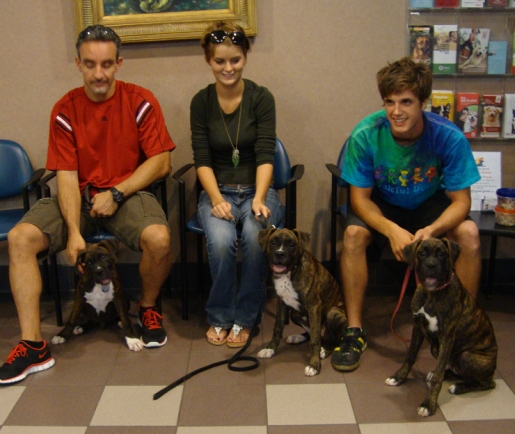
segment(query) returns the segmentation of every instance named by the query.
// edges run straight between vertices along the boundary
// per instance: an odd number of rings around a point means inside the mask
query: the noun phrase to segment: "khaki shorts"
[[[84,238],[97,231],[97,221],[100,228],[106,230],[115,236],[130,249],[136,251],[141,251],[139,244],[141,235],[145,228],[153,224],[165,225],[170,230],[166,215],[156,199],[151,193],[141,191],[128,198],[112,217],[95,219],[90,216],[89,212],[90,208],[83,198],[81,208],[80,231]],[[29,223],[34,225],[50,237],[51,242],[49,251],[37,257],[43,257],[50,253],[56,253],[66,249],[68,234],[68,230],[61,213],[57,197],[41,199],[28,211],[19,223]]]

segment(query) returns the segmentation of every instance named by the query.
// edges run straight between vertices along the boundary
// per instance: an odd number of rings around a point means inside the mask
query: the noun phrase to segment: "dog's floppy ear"
[[[120,249],[120,245],[119,241],[115,240],[104,240],[100,242],[97,245],[105,248],[115,260],[117,260]]]
[[[76,272],[80,274],[79,265],[83,264],[85,262],[85,258],[87,254],[87,250],[81,250],[77,256],[76,261],[76,262],[74,267]]]
[[[415,264],[416,254],[420,245],[422,241],[423,240],[418,240],[413,243],[406,245],[403,249],[403,255],[404,261],[408,264],[411,269],[415,269]]]
[[[270,236],[278,229],[275,228],[271,228],[267,229],[261,229],[258,234],[258,241],[263,251],[267,251],[266,250]]]
[[[457,243],[453,241],[446,238],[443,238],[442,240],[446,246],[450,256],[453,265],[461,253],[461,246]]]
[[[299,246],[302,250],[306,249],[309,245],[311,236],[308,233],[302,232],[294,228],[293,232],[297,238],[299,242]]]

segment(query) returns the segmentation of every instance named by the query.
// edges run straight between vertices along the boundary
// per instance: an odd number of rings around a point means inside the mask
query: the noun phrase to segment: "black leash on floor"
[[[241,372],[250,371],[258,368],[259,362],[257,358],[249,356],[241,356],[247,350],[255,336],[257,335],[260,316],[259,314],[262,310],[266,299],[266,292],[265,290],[261,303],[258,314],[252,327],[246,344],[233,356],[231,358],[202,367],[184,376],[153,395],[153,400],[156,400],[160,398],[168,392],[186,381],[196,375],[207,370],[226,364],[228,365],[228,369],[232,371]],[[275,226],[270,224],[267,218],[261,215],[260,218],[260,222],[265,229],[275,228]],[[239,362],[245,361],[252,362],[251,365],[239,367],[233,365]]]

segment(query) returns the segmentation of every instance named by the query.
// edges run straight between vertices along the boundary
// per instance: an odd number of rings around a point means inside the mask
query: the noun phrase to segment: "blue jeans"
[[[266,294],[266,271],[267,264],[265,255],[258,242],[258,233],[262,228],[252,211],[252,204],[255,194],[255,187],[235,186],[228,187],[220,184],[219,188],[224,200],[231,204],[231,210],[234,220],[229,221],[215,217],[212,213],[212,203],[205,190],[201,194],[198,206],[198,212],[200,223],[206,234],[208,256],[213,282],[206,308],[210,326],[230,329],[234,323],[244,328],[250,328],[256,319],[262,299]],[[265,204],[270,209],[271,213],[269,220],[271,224],[276,225],[281,221],[281,204],[278,193],[271,187],[267,193]],[[241,229],[242,263],[241,285],[237,291],[236,272],[238,229]]]

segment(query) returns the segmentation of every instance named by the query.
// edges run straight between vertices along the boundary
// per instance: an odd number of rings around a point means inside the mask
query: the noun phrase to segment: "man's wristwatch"
[[[118,203],[116,204],[121,204],[124,200],[124,196],[123,192],[121,192],[114,187],[113,186],[110,190],[110,191],[112,194],[114,202]]]

